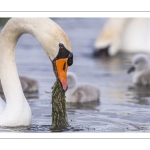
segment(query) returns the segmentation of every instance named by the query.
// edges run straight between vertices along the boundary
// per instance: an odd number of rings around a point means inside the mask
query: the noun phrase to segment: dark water
[[[131,79],[131,75],[126,74],[129,67],[131,59],[133,55],[121,54],[112,58],[104,59],[96,59],[92,57],[92,51],[94,42],[106,20],[106,19],[94,18],[74,19],[70,18],[52,19],[59,24],[68,35],[71,42],[74,55],[74,64],[68,70],[76,73],[79,82],[88,82],[98,86],[101,92],[100,103],[74,104],[67,104],[67,111],[70,128],[71,129],[65,132],[149,132],[150,130],[149,123],[150,125],[150,90],[146,87],[137,87],[132,84]],[[32,77],[38,80],[40,89],[37,97],[29,99],[28,101],[31,107],[32,113],[32,123],[30,127],[14,128],[0,128],[0,132],[50,132],[51,119],[51,94],[45,93],[51,91],[55,78],[50,61],[37,40],[30,35],[23,35],[19,40],[16,49],[16,60],[19,74]]]

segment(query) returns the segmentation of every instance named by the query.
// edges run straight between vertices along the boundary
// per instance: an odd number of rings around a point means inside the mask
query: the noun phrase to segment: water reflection
[[[68,112],[70,110],[74,110],[72,109],[77,110],[77,109],[84,110],[96,110],[97,107],[100,107],[100,101],[93,101],[93,102],[79,103],[67,103],[66,106],[68,108]]]
[[[128,95],[130,98],[131,100],[129,101],[136,104],[145,105],[150,105],[150,86],[139,86],[133,85],[135,86],[130,86],[128,87],[129,95]]]

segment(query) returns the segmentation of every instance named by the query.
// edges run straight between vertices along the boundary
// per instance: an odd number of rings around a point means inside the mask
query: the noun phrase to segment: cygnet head
[[[76,87],[77,83],[77,78],[75,74],[71,72],[68,72],[67,75],[68,89],[68,90]]]
[[[128,69],[128,73],[130,73],[134,71],[137,72],[141,72],[149,69],[150,68],[149,59],[147,55],[145,54],[138,54],[134,56],[132,60],[132,64],[130,68]]]

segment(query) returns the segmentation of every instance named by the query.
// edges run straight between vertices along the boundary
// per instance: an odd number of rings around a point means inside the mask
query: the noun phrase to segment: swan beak
[[[106,46],[108,47],[97,49],[95,49],[93,55],[94,57],[98,57],[105,58],[111,56],[109,54],[109,50],[110,46]]]
[[[131,66],[128,70],[127,72],[128,74],[134,71],[135,71],[135,67],[133,66]]]
[[[56,60],[56,66],[58,78],[60,81],[62,85],[64,91],[68,90],[67,89],[67,75],[68,65],[67,61],[68,63],[68,58],[64,58]]]

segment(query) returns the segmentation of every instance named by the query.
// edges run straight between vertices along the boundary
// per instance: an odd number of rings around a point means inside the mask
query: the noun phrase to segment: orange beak
[[[67,75],[68,65],[67,61],[68,63],[68,58],[64,58],[56,60],[56,64],[57,74],[60,81],[62,85],[64,91],[68,90],[67,89]]]

